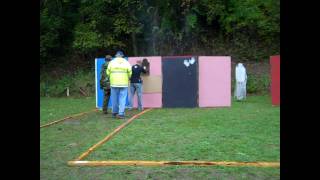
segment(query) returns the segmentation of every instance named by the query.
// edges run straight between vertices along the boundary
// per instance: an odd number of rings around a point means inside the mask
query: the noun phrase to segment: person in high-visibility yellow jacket
[[[125,106],[128,93],[129,80],[131,76],[132,72],[131,66],[129,62],[125,59],[123,57],[124,55],[122,51],[118,51],[115,56],[116,56],[109,64],[106,73],[109,78],[110,82],[111,89],[112,111],[112,117],[116,117],[121,119],[125,118]]]

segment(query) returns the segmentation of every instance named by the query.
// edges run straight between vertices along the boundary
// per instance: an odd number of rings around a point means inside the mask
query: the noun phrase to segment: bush
[[[73,97],[82,96],[80,89],[80,88],[89,96],[93,95],[95,91],[95,87],[94,72],[80,71],[79,71],[71,75],[65,75],[61,78],[55,79],[49,78],[51,77],[47,75],[43,75],[40,79],[40,96],[50,96],[57,97],[66,96],[66,90],[68,86],[69,88],[70,96],[75,96]]]
[[[260,76],[252,74],[248,74],[247,87],[247,93],[250,94],[268,94],[270,91],[270,77],[267,75],[260,75]],[[236,84],[234,77],[232,80],[232,86],[231,88],[233,94],[235,89]]]
[[[249,73],[248,77],[247,86],[247,93],[256,94],[264,94],[269,93],[270,87],[270,77],[267,75],[258,76],[250,75]]]
[[[95,77],[94,71],[84,71],[80,70],[72,75],[65,75],[61,78],[55,79],[50,78],[49,74],[42,75],[40,78],[40,96],[48,96],[57,97],[66,96],[66,88],[69,87],[70,95],[74,97],[83,96],[80,92],[80,88],[84,90],[88,96],[93,96],[95,93],[95,81],[94,77]],[[248,74],[247,89],[247,94],[266,94],[270,92],[270,79],[269,75],[262,75]],[[231,88],[233,94],[234,93],[235,83],[234,78],[232,78],[232,84]]]
[[[81,95],[79,91],[80,88],[84,90],[87,94],[89,96],[90,96],[94,95],[95,91],[95,76],[94,72],[92,72],[78,71],[73,79],[73,84],[72,88],[70,85],[70,93],[77,95]]]
[[[47,92],[46,94],[47,90],[46,83],[44,82],[40,82],[40,96],[46,96]]]

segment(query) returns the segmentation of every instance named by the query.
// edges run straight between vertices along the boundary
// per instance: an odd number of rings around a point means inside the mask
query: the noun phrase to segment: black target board
[[[163,78],[162,93],[162,97],[163,107],[198,107],[198,58],[195,56],[171,56],[167,57],[162,57],[162,72]]]

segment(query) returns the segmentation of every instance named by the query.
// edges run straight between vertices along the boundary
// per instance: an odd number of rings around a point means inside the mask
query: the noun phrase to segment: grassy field
[[[252,96],[245,102],[233,102],[231,108],[198,108],[154,109],[135,120],[112,139],[100,147],[84,160],[170,160],[174,161],[183,160],[237,161],[280,161],[280,108],[271,106],[270,96]],[[111,115],[104,115],[100,112],[95,112],[77,119],[40,129],[40,157],[41,179],[279,179],[280,169],[276,168],[232,167],[181,167],[176,166],[170,167],[68,167],[66,162],[77,157],[101,139],[126,120],[119,120],[111,119]],[[73,99],[61,99],[60,103],[54,99],[46,98],[41,105],[41,117],[49,122],[48,113],[59,112],[59,117],[75,113],[76,108],[71,108],[69,104]],[[87,103],[79,102],[84,110],[94,109],[94,99],[86,99]],[[132,111],[128,116],[134,115],[138,111]]]
[[[89,111],[95,108],[95,98],[93,97],[81,98],[55,98],[41,97],[40,100],[40,125],[46,124],[46,123],[63,118],[66,116],[86,111]]]

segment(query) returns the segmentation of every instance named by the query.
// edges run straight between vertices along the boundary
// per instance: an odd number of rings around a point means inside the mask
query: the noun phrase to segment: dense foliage
[[[280,38],[280,0],[274,0],[159,0],[41,0],[40,5],[40,60],[41,68],[58,65],[76,59],[81,62],[87,62],[98,56],[103,56],[108,53],[114,54],[117,49],[122,49],[129,56],[166,55],[181,55],[185,54],[204,55],[230,55],[237,60],[259,61],[268,59],[270,55],[279,54]]]

